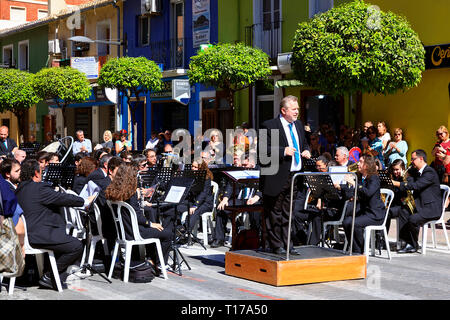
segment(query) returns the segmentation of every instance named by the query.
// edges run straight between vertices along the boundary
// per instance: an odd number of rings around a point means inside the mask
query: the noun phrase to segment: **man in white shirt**
[[[74,155],[80,152],[92,153],[92,144],[90,140],[84,137],[84,133],[83,130],[80,130],[76,131],[76,136],[77,140],[73,143],[73,149],[72,147],[73,153]]]

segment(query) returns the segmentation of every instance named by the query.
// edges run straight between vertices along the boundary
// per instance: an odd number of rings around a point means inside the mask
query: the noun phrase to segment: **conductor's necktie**
[[[296,150],[295,155],[294,153],[296,164],[300,163],[300,158],[299,149],[297,141],[293,132],[293,123],[290,123],[289,126],[291,136],[293,143],[293,145]]]

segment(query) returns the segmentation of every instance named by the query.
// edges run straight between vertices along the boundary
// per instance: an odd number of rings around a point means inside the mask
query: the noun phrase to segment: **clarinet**
[[[144,213],[144,209],[145,205],[144,204],[145,198],[144,200],[144,195],[141,190],[143,189],[143,184],[142,177],[139,172],[137,175],[138,184],[139,200],[139,205],[143,215]]]

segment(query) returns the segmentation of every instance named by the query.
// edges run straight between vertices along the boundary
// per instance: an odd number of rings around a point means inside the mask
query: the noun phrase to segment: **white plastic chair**
[[[386,208],[385,215],[382,225],[373,225],[365,227],[364,238],[364,252],[368,263],[369,257],[369,243],[371,247],[371,255],[375,257],[375,231],[379,230],[383,232],[387,250],[389,261],[391,258],[389,242],[386,227],[386,223],[388,215],[389,210],[394,197],[394,193],[392,190],[385,188],[381,188],[380,191],[381,194],[385,194],[385,201],[384,203]]]
[[[113,201],[107,200],[107,204],[110,209],[114,219],[117,233],[117,237],[114,248],[110,270],[108,278],[111,279],[115,264],[119,247],[121,246],[125,248],[125,255],[124,276],[123,281],[128,283],[129,274],[129,270],[131,259],[132,246],[139,245],[139,246],[148,244],[155,243],[164,279],[168,278],[165,264],[162,252],[160,241],[158,238],[149,238],[145,239],[140,236],[137,218],[135,210],[128,203],[121,201]],[[133,233],[133,240],[128,240],[127,241],[122,218],[122,208],[125,208],[129,212]],[[117,206],[116,210],[114,210],[113,205]]]
[[[88,264],[91,265],[93,261],[96,247],[96,244],[100,241],[102,242],[105,255],[108,255],[109,252],[107,242],[102,233],[102,223],[100,211],[96,203],[93,204],[93,205],[96,223],[98,231],[98,235],[94,235],[91,233],[90,247],[89,251]],[[84,263],[84,258],[82,261],[82,266]]]
[[[86,230],[83,224],[81,219],[80,208],[70,207],[64,207],[67,226],[66,227],[66,233],[68,230],[70,235],[80,240],[85,240],[87,236],[86,234]],[[83,253],[81,261],[81,265],[83,265],[86,258],[86,244],[83,249]],[[77,196],[80,196],[72,190],[63,190],[65,193]],[[72,231],[70,234],[70,229]]]
[[[48,253],[51,266],[53,274],[56,284],[58,292],[63,292],[55,257],[53,250],[43,249],[36,249],[32,247],[29,243],[28,239],[26,221],[24,215],[21,216],[23,222],[25,231],[24,246],[26,255],[35,255],[37,263],[40,278],[43,273],[43,267],[44,263],[43,256],[44,253]],[[9,295],[12,295],[14,289],[16,277],[11,277],[8,292]]]
[[[206,212],[202,214],[202,225],[203,239],[203,243],[205,246],[208,245],[208,233],[212,233],[212,224],[213,216],[216,211],[216,205],[218,194],[218,192],[219,188],[217,183],[211,180],[211,184],[213,189],[213,208],[211,212]]]
[[[427,236],[428,225],[430,226],[432,231],[432,239],[433,247],[436,248],[436,224],[442,224],[442,226],[448,250],[450,250],[450,245],[445,223],[444,219],[445,209],[445,204],[449,195],[450,188],[446,185],[441,184],[440,187],[441,191],[443,191],[442,209],[442,213],[439,219],[427,222],[422,226],[422,254],[426,254]]]
[[[323,230],[322,239],[325,239],[326,233],[328,227],[333,227],[335,232],[335,237],[339,242],[339,237],[338,228],[343,225],[342,224],[345,217],[346,209],[349,202],[349,200],[347,200],[346,202],[345,200],[344,206],[342,210],[341,216],[340,216],[339,220],[328,221],[324,222],[323,226]]]

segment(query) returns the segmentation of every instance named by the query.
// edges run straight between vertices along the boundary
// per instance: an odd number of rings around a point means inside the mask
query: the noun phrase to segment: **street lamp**
[[[74,36],[67,39],[70,41],[85,43],[99,43],[104,44],[119,45],[124,45],[124,41],[118,40],[120,41],[114,40],[94,40],[84,36]]]

